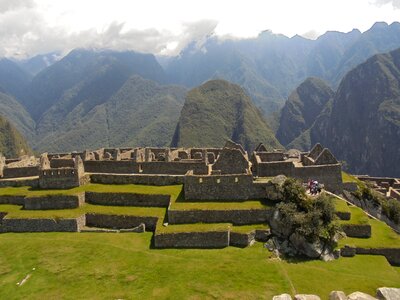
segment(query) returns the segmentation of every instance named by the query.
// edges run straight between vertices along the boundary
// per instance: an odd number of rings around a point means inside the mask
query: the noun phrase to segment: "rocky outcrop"
[[[395,300],[400,299],[400,288],[393,288],[383,287],[377,289],[376,294],[377,298],[381,300]]]

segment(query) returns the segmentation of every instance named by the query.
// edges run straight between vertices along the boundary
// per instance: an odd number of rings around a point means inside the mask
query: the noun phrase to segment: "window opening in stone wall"
[[[238,183],[239,181],[238,177],[235,177],[235,183]]]
[[[203,183],[203,179],[201,178],[199,178],[199,183]]]
[[[220,179],[217,179],[217,180],[218,185],[221,181]]]

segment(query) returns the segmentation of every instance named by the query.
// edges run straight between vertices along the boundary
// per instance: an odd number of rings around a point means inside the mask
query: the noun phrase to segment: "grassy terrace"
[[[249,233],[257,229],[268,229],[269,227],[264,224],[249,225],[239,226],[235,226],[229,223],[214,223],[208,224],[203,223],[193,224],[180,224],[174,225],[162,226],[160,220],[157,228],[156,233],[167,233],[190,232],[198,232],[221,231],[225,231],[229,229],[233,232],[242,233]]]
[[[360,183],[361,181],[354,176],[350,174],[343,171],[342,172],[342,180],[344,183],[351,182]]]
[[[22,209],[22,206],[14,205],[0,205],[0,212],[8,212],[7,218],[74,218],[86,213],[113,214],[121,215],[144,216],[149,216],[164,217],[165,213],[165,208],[132,207],[112,206],[103,206],[97,205],[85,204],[78,208],[74,209],[52,210],[26,210]]]
[[[43,189],[34,189],[30,187],[6,187],[0,188],[0,196],[5,195],[39,196],[59,194],[71,195],[87,191],[103,193],[130,193],[153,194],[167,194],[171,195],[171,200],[174,201],[177,199],[182,190],[182,185],[162,186],[135,185],[133,184],[117,185],[99,184],[90,184],[82,186],[75,188],[62,190],[52,189],[45,190]]]
[[[244,249],[232,247],[209,250],[195,250],[170,249],[158,250],[150,249],[151,233],[136,234],[132,233],[120,234],[98,233],[42,233],[20,234],[7,233],[0,235],[0,284],[1,298],[8,299],[194,299],[272,299],[273,295],[284,293],[314,293],[326,300],[331,290],[342,290],[348,294],[357,290],[374,295],[376,287],[387,286],[398,286],[400,279],[400,269],[390,266],[383,256],[358,256],[351,258],[341,258],[332,262],[312,261],[283,261],[272,258],[270,252],[259,243]],[[23,286],[17,286],[28,274],[32,274]]]
[[[225,202],[220,201],[216,202],[209,201],[203,202],[184,202],[186,201],[180,202],[171,202],[170,209],[175,210],[224,210],[247,209],[268,209],[274,207],[275,203],[258,200],[247,200],[249,201],[237,202],[239,201],[231,202]]]

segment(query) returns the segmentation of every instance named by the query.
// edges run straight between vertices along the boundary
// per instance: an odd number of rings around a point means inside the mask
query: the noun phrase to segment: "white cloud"
[[[364,31],[377,21],[385,21],[389,23],[400,20],[399,10],[393,8],[400,8],[400,0],[325,0],[281,0],[277,1],[243,0],[232,1],[222,0],[183,1],[179,0],[148,0],[144,1],[118,0],[112,2],[104,0],[70,0],[66,1],[44,0],[0,0],[0,56],[17,56],[21,57],[55,51],[65,52],[78,47],[89,47],[108,48],[122,50],[127,49],[158,54],[176,54],[190,42],[197,41],[197,46],[201,47],[205,37],[212,34],[227,38],[256,37],[262,30],[270,29],[274,32],[292,36],[303,32],[305,37],[316,38],[318,34],[329,30],[348,31],[357,28]]]
[[[378,6],[380,6],[385,5],[390,3],[391,5],[392,3],[393,8],[398,9],[400,9],[400,0],[374,0],[372,3]]]

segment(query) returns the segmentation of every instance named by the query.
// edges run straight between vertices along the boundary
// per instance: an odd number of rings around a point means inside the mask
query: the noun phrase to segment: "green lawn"
[[[107,206],[93,205],[85,203],[84,205],[80,207],[75,209],[53,210],[23,210],[22,206],[14,205],[0,205],[0,212],[8,212],[7,218],[74,218],[82,215],[87,213],[115,214],[120,215],[149,216],[164,217],[166,208],[140,207]]]
[[[293,293],[316,293],[326,300],[331,290],[344,290],[347,294],[357,290],[374,294],[377,287],[386,286],[399,286],[400,274],[398,268],[391,267],[382,256],[357,256],[353,258],[343,258],[330,262],[315,261],[293,262],[285,262],[270,257],[270,253],[259,243],[244,249],[232,247],[214,250],[179,250],[175,249],[155,250],[149,248],[151,234],[71,233],[42,233],[20,234],[7,233],[0,235],[0,291],[1,299],[180,299],[271,299],[273,295],[285,292]],[[23,286],[16,285],[29,274],[32,274]]]
[[[75,194],[82,192],[87,191],[102,193],[130,193],[153,194],[167,194],[171,195],[171,200],[174,201],[178,198],[182,190],[182,185],[160,186],[137,185],[131,184],[120,185],[98,184],[90,184],[82,186],[75,188],[62,190],[50,189],[46,190],[42,189],[34,189],[30,187],[6,187],[0,188],[0,195],[13,195],[34,196],[38,196],[60,194],[70,195]]]
[[[352,175],[343,171],[342,172],[342,179],[343,183],[350,182],[360,183],[361,181],[359,179]]]

